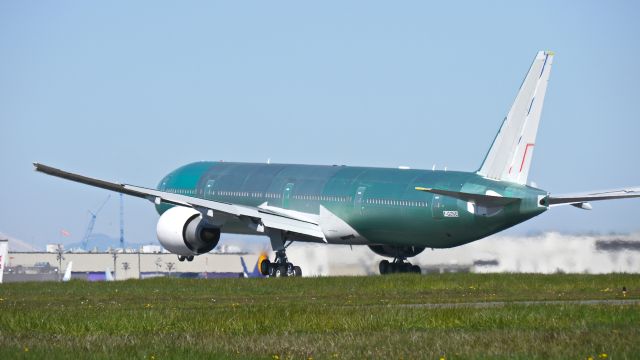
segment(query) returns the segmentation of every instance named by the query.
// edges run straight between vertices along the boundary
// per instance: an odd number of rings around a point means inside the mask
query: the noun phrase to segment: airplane
[[[261,253],[252,271],[249,271],[244,259],[241,255],[240,259],[243,270],[243,276],[246,278],[263,277],[266,275],[263,275],[259,269],[260,269],[260,265],[263,261],[267,259],[267,257],[265,253]]]
[[[6,239],[0,239],[0,284],[4,283],[3,282],[3,276],[5,268],[5,259],[7,258],[8,252],[8,240]]]
[[[69,261],[65,270],[62,280],[63,282],[67,282],[71,280],[72,272],[72,261]]]
[[[376,254],[390,258],[379,263],[379,273],[412,272],[419,273],[421,269],[407,260],[428,248],[452,248],[483,238],[540,215],[552,207],[566,204],[589,211],[592,201],[640,197],[640,187],[564,195],[553,195],[546,191],[527,184],[538,127],[554,55],[552,51],[540,51],[536,55],[511,107],[478,170],[472,172],[363,167],[278,164],[271,163],[197,162],[185,165],[166,175],[155,189],[107,181],[65,171],[35,162],[35,171],[69,180],[149,200],[155,204],[159,217],[156,230],[160,244],[183,261],[192,261],[195,256],[209,252],[217,246],[221,233],[267,235],[275,254],[274,260],[264,259],[259,263],[260,273],[274,277],[301,276],[303,271],[287,259],[286,249],[293,242],[312,242],[329,244],[366,245]]]
[[[105,281],[113,281],[115,280],[109,267],[107,267],[105,271]]]

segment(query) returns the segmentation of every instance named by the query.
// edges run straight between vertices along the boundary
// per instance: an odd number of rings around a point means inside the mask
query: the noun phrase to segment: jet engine
[[[378,245],[370,245],[369,248],[375,253],[379,255],[387,257],[400,258],[407,258],[415,256],[419,254],[424,251],[425,247],[409,246]]]
[[[191,208],[179,206],[175,206],[162,214],[157,225],[157,236],[160,243],[167,250],[175,254],[183,256],[191,256],[206,253],[214,249],[218,242],[220,237],[220,228],[212,225],[203,220],[201,213]]]

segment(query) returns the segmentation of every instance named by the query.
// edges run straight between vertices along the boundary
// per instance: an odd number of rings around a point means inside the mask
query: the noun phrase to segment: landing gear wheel
[[[264,276],[265,276],[269,275],[270,271],[271,264],[269,260],[267,259],[262,259],[259,263],[259,267],[260,273]]]
[[[384,275],[389,273],[390,268],[390,264],[388,260],[382,260],[379,264],[379,270],[381,275]]]
[[[285,265],[281,265],[276,269],[275,276],[278,277],[287,277],[288,275],[287,270],[287,266]]]
[[[421,273],[421,269],[419,266],[411,264],[410,262],[407,262],[405,258],[395,258],[392,263],[387,260],[382,260],[379,264],[379,270],[381,275],[396,273]]]
[[[271,277],[275,277],[276,275],[277,264],[270,263],[269,266],[268,271],[268,275]]]
[[[192,255],[189,256],[188,257],[187,255],[186,260],[190,262],[194,260],[194,256]]]
[[[294,266],[293,269],[293,273],[295,277],[300,277],[302,276],[302,272],[300,267],[298,266]]]
[[[185,256],[178,255],[178,259],[180,262],[184,262],[186,258]]]

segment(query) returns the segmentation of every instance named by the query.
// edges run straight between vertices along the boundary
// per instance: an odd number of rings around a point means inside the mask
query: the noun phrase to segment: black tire
[[[264,276],[265,276],[269,275],[269,271],[271,264],[269,260],[268,259],[264,259],[260,264],[260,273]]]
[[[184,262],[185,261],[185,257],[183,256],[178,256],[178,260],[181,262]]]
[[[393,273],[397,273],[399,271],[399,267],[397,263],[390,263],[389,268],[389,269],[388,273],[393,274]]]
[[[278,277],[286,277],[288,276],[287,271],[287,266],[285,265],[281,265],[276,269],[275,276]]]
[[[379,264],[379,270],[381,275],[385,275],[389,273],[390,271],[390,264],[388,260],[381,260]]]
[[[404,273],[408,273],[412,272],[412,265],[409,263],[404,263],[400,265],[401,267],[401,272]]]
[[[271,263],[270,265],[269,263],[268,275],[271,277],[275,277],[276,275],[277,264],[275,264]]]
[[[420,266],[416,265],[412,265],[411,268],[411,272],[417,274],[421,274],[421,270]]]
[[[294,266],[293,269],[293,273],[295,277],[300,277],[302,276],[302,272],[300,267],[298,266]]]
[[[186,260],[190,262],[194,260],[194,256],[192,254],[191,256],[188,256],[187,255]]]

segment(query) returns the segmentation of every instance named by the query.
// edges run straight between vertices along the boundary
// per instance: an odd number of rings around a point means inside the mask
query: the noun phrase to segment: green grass
[[[640,304],[578,304],[574,303],[526,304],[512,302],[534,300],[640,299],[640,276],[623,274],[605,275],[584,275],[444,274],[424,276],[404,275],[377,277],[188,280],[160,279],[106,283],[71,282],[67,283],[21,283],[0,285],[0,358],[247,358],[279,359],[292,358],[391,358],[395,359],[436,358],[534,358],[585,359],[589,358],[631,359],[640,358]],[[483,307],[409,306],[415,304],[490,302],[505,301],[506,305]],[[624,285],[629,291],[624,299],[621,290]]]

